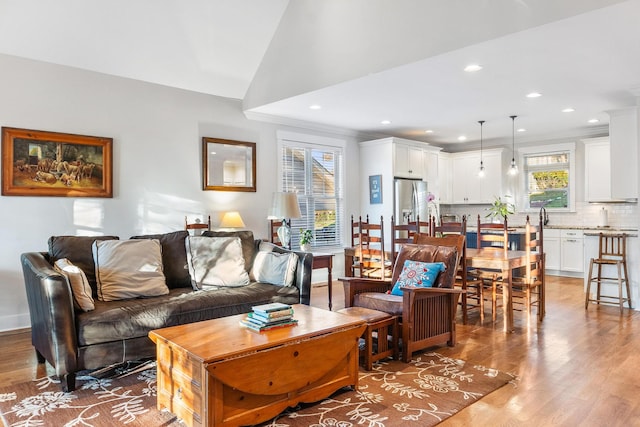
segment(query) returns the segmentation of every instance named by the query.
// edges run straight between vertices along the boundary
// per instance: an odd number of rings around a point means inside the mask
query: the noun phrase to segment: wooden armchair
[[[389,313],[399,317],[402,342],[402,361],[409,362],[414,351],[445,343],[452,347],[456,344],[455,323],[459,295],[465,291],[454,288],[455,275],[459,258],[457,247],[448,240],[436,240],[437,244],[417,245],[408,243],[402,247],[395,263],[391,280],[379,280],[353,277],[340,279],[344,287],[346,307],[356,306],[368,308]],[[405,260],[428,262],[443,262],[447,269],[439,275],[433,288],[409,287],[403,288],[402,296],[388,294],[400,276]]]

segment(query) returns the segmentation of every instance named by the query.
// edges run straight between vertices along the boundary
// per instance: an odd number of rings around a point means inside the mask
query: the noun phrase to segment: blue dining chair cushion
[[[419,287],[433,287],[439,273],[445,271],[446,268],[444,262],[429,263],[409,260],[405,260],[402,271],[391,292],[392,295],[402,296],[402,288],[410,286]]]

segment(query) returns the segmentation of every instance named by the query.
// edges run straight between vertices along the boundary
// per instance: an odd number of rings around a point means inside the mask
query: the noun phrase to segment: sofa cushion
[[[405,260],[409,259],[414,261],[429,262],[442,262],[445,266],[445,271],[439,275],[433,287],[445,287],[452,288],[454,284],[455,280],[457,257],[457,247],[447,246],[404,244],[401,249],[396,259],[393,271],[392,279],[392,283],[396,283],[403,269]]]
[[[162,267],[161,246],[159,240],[134,240],[120,241],[114,240],[110,241],[95,241],[92,247],[96,274],[98,293],[98,299],[102,301],[113,301],[132,298],[164,295],[169,293]]]
[[[66,277],[71,288],[74,304],[75,307],[84,311],[90,311],[95,308],[94,301],[92,297],[92,290],[85,274],[78,266],[73,265],[67,258],[57,260],[54,264],[54,269]]]
[[[82,270],[85,274],[92,289],[93,297],[97,296],[97,292],[94,262],[92,252],[92,245],[95,240],[118,240],[119,236],[51,236],[48,241],[49,257],[52,264],[57,260],[65,258]]]
[[[260,251],[256,253],[252,268],[250,277],[253,280],[280,286],[292,286],[294,282],[296,269],[298,261],[298,256],[294,253],[279,253],[271,251]]]
[[[240,238],[245,267],[245,270],[249,273],[251,269],[254,255],[255,253],[255,239],[252,231],[248,230],[241,230],[239,231],[205,231],[201,236],[214,237],[236,237]]]
[[[241,242],[239,237],[223,237],[189,236],[186,240],[186,246],[187,260],[192,280],[193,289],[197,290],[224,287],[231,287],[246,286],[250,281],[249,276],[245,268],[245,261],[243,255]]]
[[[155,239],[159,240],[162,248],[162,255],[163,269],[165,276],[167,285],[170,289],[174,288],[185,287],[191,288],[192,284],[187,263],[185,244],[185,239],[190,235],[186,230],[182,230],[168,233],[149,235],[132,236],[131,239]]]
[[[402,289],[409,286],[420,287],[433,287],[434,284],[439,274],[445,270],[444,263],[440,262],[436,263],[428,263],[410,260],[405,260],[403,268],[399,276],[392,289],[391,294],[402,296]]]
[[[169,294],[152,298],[142,298],[111,302],[96,301],[96,309],[91,312],[79,312],[77,317],[78,341],[81,346],[124,340],[140,337],[147,337],[149,330],[249,312],[252,306],[273,302],[280,302],[294,304],[299,302],[300,296],[296,287],[281,287],[255,282],[244,287],[232,288],[221,288],[217,290],[204,292],[183,288],[172,289]]]

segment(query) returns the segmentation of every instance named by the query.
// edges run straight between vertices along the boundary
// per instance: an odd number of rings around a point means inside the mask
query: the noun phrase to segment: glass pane
[[[529,205],[533,208],[537,207],[556,208],[567,208],[569,201],[569,172],[566,168],[557,170],[539,171],[528,172],[529,196]]]
[[[315,245],[318,246],[334,245],[338,243],[340,239],[337,239],[337,204],[335,199],[321,199],[315,201],[315,210],[314,227]]]
[[[313,160],[312,172],[313,184],[313,194],[316,196],[335,196],[335,154],[333,153],[314,149],[310,152]]]

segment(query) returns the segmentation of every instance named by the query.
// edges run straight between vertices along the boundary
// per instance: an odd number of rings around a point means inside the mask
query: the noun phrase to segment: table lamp
[[[282,224],[277,231],[278,237],[283,247],[290,248],[291,232],[290,227],[286,220],[287,219],[293,219],[302,217],[299,207],[296,193],[274,192],[273,195],[271,212],[267,219],[282,219]]]
[[[229,211],[224,214],[219,226],[221,228],[245,228],[245,225],[238,211]]]

